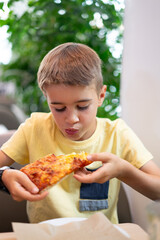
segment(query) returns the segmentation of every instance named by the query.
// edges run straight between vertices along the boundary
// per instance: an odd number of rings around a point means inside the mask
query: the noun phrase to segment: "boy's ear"
[[[104,84],[101,90],[99,95],[98,106],[99,108],[101,106],[104,100],[106,91],[107,90],[107,86],[105,85]]]

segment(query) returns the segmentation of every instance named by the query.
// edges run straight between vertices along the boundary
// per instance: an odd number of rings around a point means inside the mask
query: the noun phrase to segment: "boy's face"
[[[66,86],[61,84],[59,85],[50,85],[45,88],[48,104],[53,115],[55,121],[59,129],[65,137],[71,140],[76,141],[80,141],[88,139],[94,132],[96,128],[96,120],[97,108],[101,105],[103,101],[105,96],[106,86],[103,86],[101,91],[98,96],[94,85],[86,86]]]

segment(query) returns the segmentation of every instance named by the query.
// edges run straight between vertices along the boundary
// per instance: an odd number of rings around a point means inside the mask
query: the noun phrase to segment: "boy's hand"
[[[145,196],[153,200],[160,200],[160,168],[151,160],[149,161],[140,168],[141,169],[137,168],[125,160],[120,158],[113,154],[109,153],[101,153],[97,154],[93,154],[89,155],[89,159],[91,159],[94,161],[102,161],[102,167],[93,172],[89,171],[85,169],[81,169],[76,172],[75,173],[74,178],[83,183],[103,183],[113,178],[117,178],[121,181],[122,181],[134,189]]]
[[[47,196],[48,192],[46,191],[39,193],[39,190],[31,181],[27,176],[27,175],[20,171],[18,170],[8,169],[3,172],[2,180],[4,184],[8,189],[14,200],[19,201],[27,200],[30,201],[36,201],[44,199]]]
[[[102,167],[93,172],[85,170],[84,168],[79,170],[75,172],[74,177],[79,181],[83,183],[91,183],[95,182],[99,183],[103,183],[115,177],[118,178],[122,175],[124,174],[125,169],[124,165],[128,163],[127,162],[113,154],[109,153],[105,152],[107,153],[92,154],[87,157],[89,160],[98,161],[102,161]]]

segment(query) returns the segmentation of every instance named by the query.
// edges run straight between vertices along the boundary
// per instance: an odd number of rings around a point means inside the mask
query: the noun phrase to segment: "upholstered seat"
[[[0,191],[0,232],[5,232],[12,231],[12,227],[11,223],[14,222],[28,222],[28,219],[26,211],[26,201],[18,202],[12,199],[12,197],[8,194],[4,192]],[[14,130],[10,130],[5,133],[1,134],[0,135],[0,146],[10,138],[14,132]],[[14,163],[13,166],[14,167],[18,169],[20,169],[22,166],[16,163]]]

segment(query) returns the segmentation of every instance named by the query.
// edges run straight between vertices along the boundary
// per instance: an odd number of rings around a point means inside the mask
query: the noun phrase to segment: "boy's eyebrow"
[[[76,103],[87,102],[93,100],[91,99],[82,99],[84,100],[79,100],[74,103]],[[65,103],[61,102],[51,102],[51,104],[54,104],[59,105],[57,104],[62,105]]]

